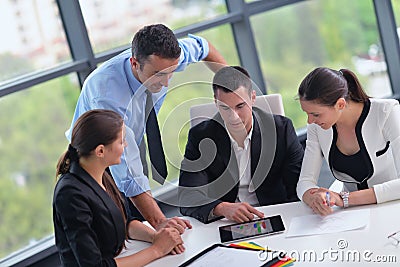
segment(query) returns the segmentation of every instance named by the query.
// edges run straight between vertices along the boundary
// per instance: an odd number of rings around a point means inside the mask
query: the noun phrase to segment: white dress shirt
[[[251,182],[251,138],[253,130],[252,126],[249,132],[244,141],[244,148],[240,147],[230,134],[228,130],[228,134],[231,141],[231,145],[235,154],[238,166],[240,183],[239,184],[239,190],[236,202],[246,202],[253,206],[259,206],[258,200],[256,196],[254,187]],[[253,122],[254,125],[254,119]]]

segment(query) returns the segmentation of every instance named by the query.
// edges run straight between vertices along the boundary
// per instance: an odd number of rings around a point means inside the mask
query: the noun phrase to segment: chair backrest
[[[268,95],[261,95],[256,97],[255,106],[268,112],[274,114],[281,115],[285,115],[284,110],[282,98],[280,94],[270,94]],[[191,127],[195,126],[203,121],[211,118],[218,112],[215,103],[207,103],[205,104],[195,105],[190,108],[190,119]]]

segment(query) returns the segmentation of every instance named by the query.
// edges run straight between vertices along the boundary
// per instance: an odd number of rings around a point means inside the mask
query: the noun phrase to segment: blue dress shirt
[[[126,127],[126,136],[127,146],[121,159],[121,163],[110,167],[111,172],[120,191],[124,192],[126,196],[130,197],[138,195],[150,189],[148,178],[144,175],[139,150],[139,145],[145,133],[145,113],[146,95],[144,85],[133,76],[130,61],[131,53],[131,49],[127,49],[118,55],[105,62],[90,74],[85,81],[80,95],[78,99],[74,115],[70,129],[66,131],[67,140],[71,140],[72,129],[75,122],[82,114],[89,110],[96,109],[107,109],[116,111],[123,116]],[[176,71],[182,71],[188,64],[200,61],[208,55],[209,51],[208,43],[204,38],[189,34],[187,38],[178,40],[181,50],[180,59]],[[159,93],[153,94],[153,102],[157,114],[165,98],[167,88],[163,87]]]

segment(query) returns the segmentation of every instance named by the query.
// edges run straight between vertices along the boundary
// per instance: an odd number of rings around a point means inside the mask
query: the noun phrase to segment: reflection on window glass
[[[283,95],[286,115],[292,119],[297,129],[306,125],[306,115],[301,110],[298,102],[295,98],[297,93],[298,85],[307,73],[317,66],[326,66],[334,69],[347,68],[355,72],[369,95],[376,97],[390,96],[392,92],[386,69],[386,65],[382,51],[372,1],[356,0],[352,1],[342,0],[320,0],[316,1],[307,1],[277,9],[269,12],[254,16],[251,19],[261,64],[269,93],[279,93]]]
[[[119,1],[107,0],[85,1],[79,0],[80,4],[93,48],[96,53],[120,46],[130,44],[135,33],[145,25],[157,23],[164,23],[173,30],[197,22],[206,20],[217,16],[226,13],[226,8],[223,0],[216,0],[212,1],[206,0],[150,0],[146,1],[128,0],[117,0]]]
[[[51,200],[55,183],[55,168],[58,158],[68,145],[64,133],[69,126],[79,93],[79,87],[76,76],[65,76],[22,91],[0,98],[0,171],[1,175],[0,184],[0,259],[12,252],[34,243],[53,233]]]
[[[1,20],[0,27],[0,35],[3,36],[0,43],[0,84],[6,80],[14,78],[21,75],[51,67],[59,63],[67,61],[71,58],[59,14],[57,6],[54,0],[20,1],[13,1],[7,0],[1,2],[0,15]]]
[[[187,67],[185,71],[175,73],[169,86],[167,96],[158,116],[160,127],[162,131],[163,144],[168,164],[168,180],[173,180],[178,178],[180,165],[186,145],[188,133],[190,126],[190,118],[189,111],[191,106],[199,104],[208,103],[213,101],[213,95],[211,83],[214,73],[207,67],[205,63],[201,62],[200,63],[192,64]],[[218,49],[230,65],[238,65],[239,61],[230,25],[224,25],[195,34],[205,38]],[[156,182],[151,187],[159,186]],[[150,179],[151,183],[154,180]]]

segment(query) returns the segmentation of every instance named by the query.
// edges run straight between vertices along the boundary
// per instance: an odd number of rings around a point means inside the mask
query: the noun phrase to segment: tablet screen
[[[219,227],[221,242],[229,242],[252,237],[256,237],[262,235],[272,234],[282,232],[286,229],[285,228],[282,219],[280,215],[269,217],[242,223],[233,224]]]

